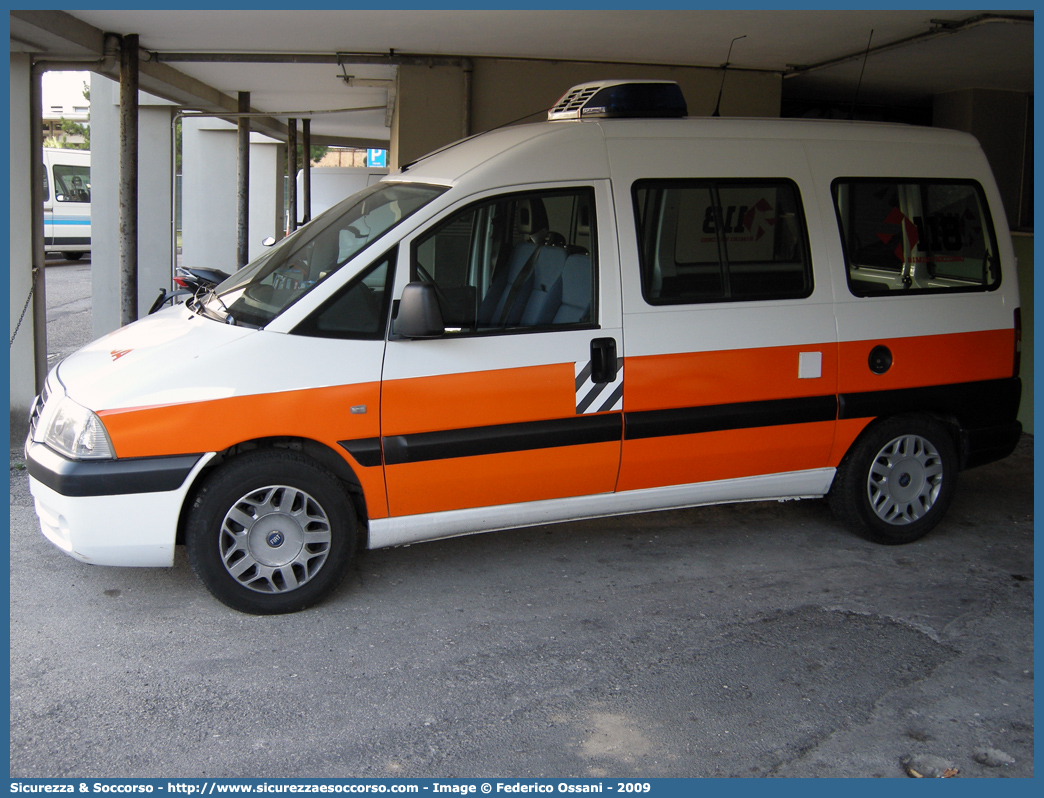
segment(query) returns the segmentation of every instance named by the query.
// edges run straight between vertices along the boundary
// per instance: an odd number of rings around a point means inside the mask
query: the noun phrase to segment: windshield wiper
[[[229,309],[225,304],[214,288],[208,288],[207,292],[211,297],[217,301],[226,314],[224,321],[235,326],[237,322]]]
[[[220,297],[213,288],[207,288],[198,292],[185,303],[189,308],[200,315],[204,315],[215,320],[224,322],[233,325],[237,324],[236,320]],[[226,314],[224,317],[209,308],[206,303],[212,298],[216,299]],[[191,306],[194,301],[195,307]]]

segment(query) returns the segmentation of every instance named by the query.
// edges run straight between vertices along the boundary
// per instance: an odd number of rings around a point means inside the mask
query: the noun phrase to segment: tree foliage
[[[60,120],[59,128],[66,136],[60,136],[48,137],[43,144],[47,147],[90,150],[90,86],[85,81],[82,93],[88,104],[88,116],[85,123],[79,123],[72,120],[67,120],[63,116]],[[83,143],[71,143],[68,138],[73,136],[83,136]]]

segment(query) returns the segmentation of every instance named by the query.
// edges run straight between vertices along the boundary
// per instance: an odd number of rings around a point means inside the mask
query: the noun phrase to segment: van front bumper
[[[30,443],[26,452],[31,491],[43,535],[61,550],[80,561],[104,565],[155,567],[172,567],[178,520],[187,494],[196,476],[214,454],[96,461],[75,461],[65,458],[41,443]]]

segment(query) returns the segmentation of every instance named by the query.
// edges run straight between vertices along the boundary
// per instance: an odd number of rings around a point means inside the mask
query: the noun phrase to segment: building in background
[[[47,146],[89,148],[89,135],[87,131],[90,115],[90,105],[89,94],[90,72],[45,72],[42,77],[43,136]]]

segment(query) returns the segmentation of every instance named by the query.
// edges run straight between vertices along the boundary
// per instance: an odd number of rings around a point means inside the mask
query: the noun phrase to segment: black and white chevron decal
[[[622,410],[623,388],[623,358],[618,358],[616,377],[612,382],[593,382],[591,378],[592,370],[592,362],[575,362],[576,414],[585,414]]]

